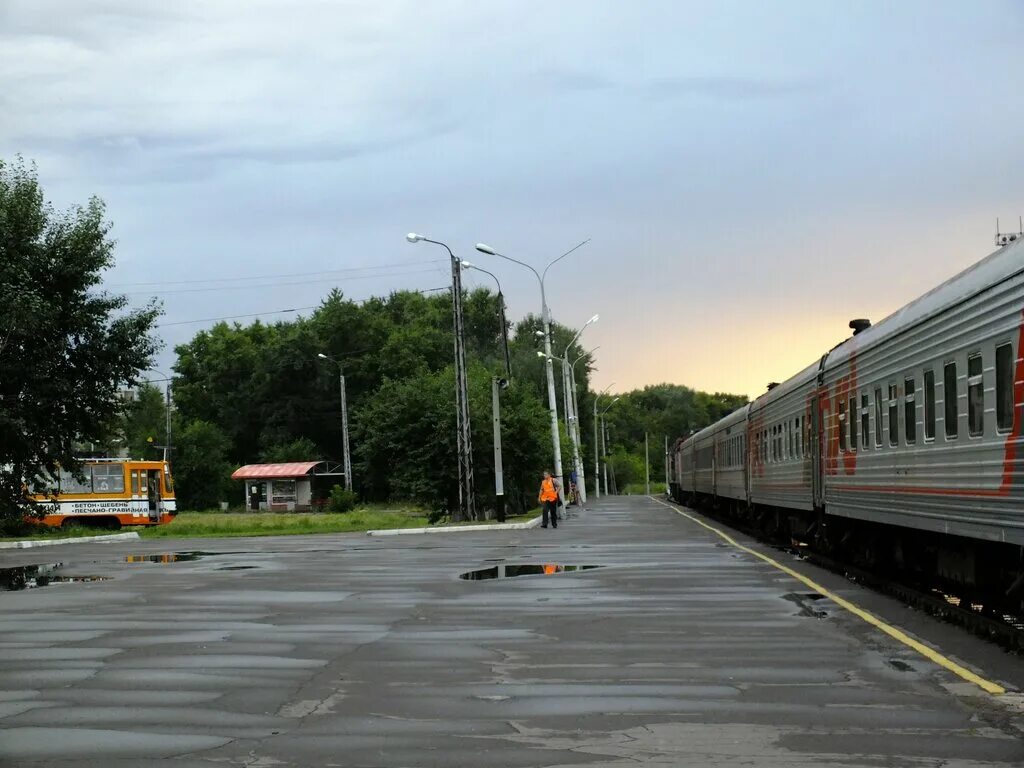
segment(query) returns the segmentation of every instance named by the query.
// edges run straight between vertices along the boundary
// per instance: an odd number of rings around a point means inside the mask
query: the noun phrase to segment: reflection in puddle
[[[0,590],[14,591],[37,588],[62,583],[92,582],[106,580],[110,577],[91,575],[67,575],[57,572],[64,567],[62,563],[32,565],[0,569]]]
[[[185,553],[170,553],[146,555],[127,555],[124,562],[133,563],[144,563],[149,562],[153,563],[166,564],[177,562],[192,561],[200,559],[206,553],[196,552],[189,552]]]
[[[566,565],[550,563],[548,564],[533,564],[507,565],[501,564],[488,568],[475,570],[460,574],[460,579],[471,580],[497,579],[533,575],[551,575],[559,573],[581,571],[604,567],[599,565]]]

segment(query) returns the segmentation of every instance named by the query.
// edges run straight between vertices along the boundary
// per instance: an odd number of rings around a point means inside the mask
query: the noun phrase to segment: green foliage
[[[716,421],[747,402],[746,397],[722,393],[709,394],[678,385],[658,384],[622,394],[619,401],[609,408],[605,416],[609,432],[609,451],[613,457],[609,467],[614,469],[617,486],[622,489],[631,482],[643,482],[644,450],[644,435],[648,435],[651,479],[663,479],[665,466],[664,439],[668,436],[670,447],[676,438],[687,435]],[[602,409],[611,400],[601,399]],[[638,462],[639,474],[635,471]]]
[[[261,458],[262,463],[280,463],[314,461],[318,461],[321,454],[319,447],[307,437],[300,437],[291,441],[270,446],[262,451]]]
[[[631,484],[643,483],[645,478],[643,456],[628,452],[624,447],[618,446],[608,458],[609,470],[613,472],[617,486],[622,488]]]
[[[227,458],[231,442],[218,426],[202,420],[196,420],[189,423],[180,433],[176,441],[176,456],[173,466],[177,500],[180,508],[196,510],[216,506],[221,500],[227,500],[233,489],[229,478],[234,466]]]
[[[329,508],[332,513],[345,513],[350,511],[355,508],[358,498],[354,491],[348,490],[339,485],[334,485],[330,492],[330,499]]]
[[[159,389],[151,384],[145,383],[136,388],[134,400],[128,404],[123,421],[123,432],[129,456],[133,458],[158,458],[163,453],[152,446],[158,444],[162,445],[166,439],[166,415],[165,396]]]
[[[34,168],[19,160],[13,164],[0,163],[0,340],[0,517],[20,517],[31,509],[24,495],[23,480],[57,472],[58,466],[77,471],[76,445],[106,442],[120,411],[119,389],[134,384],[158,347],[151,333],[159,311],[155,305],[129,311],[127,297],[99,290],[102,274],[114,264],[113,246],[103,204],[95,198],[62,214],[46,203]]]

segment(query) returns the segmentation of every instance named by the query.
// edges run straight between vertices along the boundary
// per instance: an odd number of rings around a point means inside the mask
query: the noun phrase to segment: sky
[[[588,237],[588,243],[550,269],[545,287],[555,320],[576,327],[600,313],[581,338],[595,356],[594,385],[620,391],[662,382],[754,396],[801,369],[848,335],[851,317],[879,320],[992,251],[996,217],[1010,230],[1024,211],[1024,2],[697,2],[306,0],[0,0],[0,158],[33,160],[48,197],[61,209],[97,196],[106,201],[118,258],[104,282],[142,306],[154,295],[164,304],[158,369],[169,372],[175,347],[220,317],[258,314],[266,322],[297,315],[278,311],[314,307],[335,286],[352,299],[449,285],[447,253],[434,245],[406,243],[406,232],[421,232],[500,276],[512,320],[540,310],[538,280],[524,268],[474,251],[478,241],[539,268]],[[491,277],[469,271],[464,284],[492,286]]]

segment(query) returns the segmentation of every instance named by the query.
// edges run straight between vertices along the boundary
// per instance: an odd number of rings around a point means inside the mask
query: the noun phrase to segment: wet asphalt
[[[350,535],[69,545],[0,554],[0,566],[64,563],[39,574],[108,577],[0,593],[0,766],[477,766],[613,766],[976,766],[1024,764],[1024,710],[1018,693],[992,698],[880,633],[787,576],[647,498],[619,497],[595,503],[557,528],[378,538]],[[791,557],[785,562],[974,669],[1017,690],[1024,681],[1024,660]],[[459,578],[471,570],[515,572],[506,565],[603,566],[599,568],[484,580]],[[200,557],[175,561],[158,555],[199,551]]]

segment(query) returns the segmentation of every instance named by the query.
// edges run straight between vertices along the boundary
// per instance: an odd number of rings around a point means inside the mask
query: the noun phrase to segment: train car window
[[[838,405],[836,418],[837,422],[839,450],[844,452],[847,448],[846,441],[846,400],[839,400]]]
[[[849,405],[849,421],[850,443],[850,450],[854,452],[857,448],[857,442],[858,438],[857,433],[858,421],[857,410],[857,400],[856,393],[850,396]]]
[[[800,428],[799,419],[795,417],[793,424],[796,453],[796,459],[802,459],[802,436]]]
[[[934,372],[930,369],[923,371],[924,405],[924,437],[925,441],[934,440],[935,434],[936,415],[935,410],[935,383]]]
[[[968,355],[968,423],[970,436],[981,436],[984,431],[984,394],[982,376],[982,358],[980,353]]]
[[[1008,343],[996,347],[996,408],[997,430],[1006,431],[1012,430],[1014,419],[1014,373],[1012,344]]]
[[[96,493],[124,493],[124,464],[112,464],[110,465],[100,465],[92,467],[93,483],[93,488]]]
[[[62,469],[59,474],[59,484],[61,493],[68,494],[89,494],[93,492],[91,467],[83,467],[84,480],[81,481],[73,476],[73,474]]]
[[[897,386],[889,383],[888,388],[889,401],[888,418],[889,442],[890,446],[898,446],[899,429],[898,420],[898,401]]]
[[[882,391],[879,387],[874,390],[875,432],[875,444],[876,448],[880,448],[883,444],[883,424],[882,401]]]
[[[864,450],[869,448],[869,417],[870,413],[869,402],[869,396],[864,392],[861,396],[861,446]]]
[[[916,442],[916,401],[915,380],[912,378],[905,379],[904,400],[904,418],[905,438],[908,445]]]
[[[956,361],[945,363],[943,372],[944,428],[946,439],[955,439],[958,435],[958,401]]]

